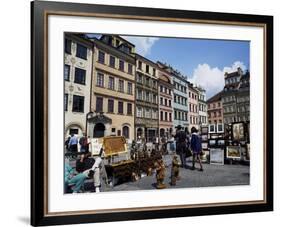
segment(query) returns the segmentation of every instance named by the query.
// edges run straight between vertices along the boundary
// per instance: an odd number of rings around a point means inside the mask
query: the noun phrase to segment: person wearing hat
[[[187,142],[187,138],[188,140],[186,133],[183,131],[181,126],[179,125],[175,128],[177,128],[177,132],[175,136],[176,142],[176,150],[180,157],[181,162],[181,166],[182,168],[186,168],[186,156]]]
[[[201,150],[202,150],[201,139],[198,134],[198,130],[194,127],[192,127],[191,130],[192,135],[191,138],[191,142],[190,144],[193,155],[192,168],[193,171],[195,168],[195,159],[197,159],[200,165],[200,167],[199,171],[203,171],[203,169],[200,156]]]

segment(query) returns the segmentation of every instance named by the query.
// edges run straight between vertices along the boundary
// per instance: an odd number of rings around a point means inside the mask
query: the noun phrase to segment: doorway
[[[93,137],[96,138],[104,137],[105,131],[105,125],[102,123],[97,123],[94,128],[94,130]]]

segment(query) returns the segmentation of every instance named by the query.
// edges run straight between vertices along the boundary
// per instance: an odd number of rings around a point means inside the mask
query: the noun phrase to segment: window
[[[119,114],[123,114],[123,103],[124,102],[120,101],[118,103],[118,112]]]
[[[153,97],[153,103],[157,104],[157,95],[154,94]]]
[[[119,79],[119,84],[118,91],[120,92],[124,92],[124,81]]]
[[[69,81],[70,77],[69,78],[70,74],[70,66],[65,64],[64,67],[64,80]]]
[[[103,112],[103,98],[101,97],[96,97],[96,111],[99,112]]]
[[[157,110],[153,110],[152,113],[152,119],[157,119]]]
[[[83,59],[87,59],[87,47],[84,46],[80,44],[77,44],[76,57],[82,58]]]
[[[141,83],[142,83],[142,75],[140,74],[138,74],[138,82]]]
[[[165,106],[167,106],[167,99],[163,100],[165,101]]]
[[[114,90],[115,88],[115,81],[114,77],[110,76],[109,75],[108,87],[109,89]]]
[[[177,103],[177,97],[178,96],[174,95],[174,102]]]
[[[142,117],[142,108],[141,107],[137,107],[137,117]]]
[[[160,104],[163,105],[163,99],[164,98],[160,97]]]
[[[138,61],[138,69],[142,70],[142,62],[140,61]]]
[[[124,61],[123,60],[119,60],[119,70],[124,71]]]
[[[165,112],[165,121],[168,121],[168,114],[169,113]]]
[[[172,113],[169,113],[169,120],[171,123],[172,119]]]
[[[66,53],[71,54],[71,49],[72,41],[68,39],[65,39],[65,51]]]
[[[110,67],[116,68],[115,67],[115,57],[114,56],[110,56],[110,62],[109,63]]]
[[[84,112],[84,96],[73,95],[73,104],[72,111],[75,112]]]
[[[67,111],[68,109],[68,94],[64,94],[64,111]]]
[[[133,73],[133,69],[132,64],[128,64],[128,73],[132,75]]]
[[[138,89],[137,92],[137,99],[142,100],[142,90]]]
[[[132,115],[132,104],[131,103],[127,103],[127,113],[128,115]]]
[[[153,80],[153,88],[156,88],[157,86],[157,84],[155,80]]]
[[[146,65],[146,73],[149,73],[149,65]]]
[[[128,139],[129,137],[129,127],[128,126],[124,126],[122,130],[122,135],[126,138]]]
[[[160,120],[163,121],[163,111],[160,111]]]
[[[146,108],[145,111],[145,118],[151,118],[151,114],[150,109]]]
[[[153,68],[153,76],[156,76],[156,70],[157,69]]]
[[[76,83],[85,85],[86,72],[87,71],[79,68],[75,68],[75,77],[74,82]]]
[[[177,117],[177,111],[174,111],[174,118],[176,121]]]
[[[100,73],[97,73],[97,86],[100,87],[104,87],[104,74]]]
[[[98,62],[104,64],[105,62],[105,53],[101,51],[99,51],[98,54]]]
[[[146,77],[146,85],[149,86],[150,85],[150,81],[149,77]]]
[[[150,93],[148,92],[146,92],[146,101],[150,102],[148,101],[150,101]]]
[[[133,93],[133,86],[131,82],[128,82],[128,85],[127,90],[128,94],[132,95]]]
[[[110,113],[114,113],[114,100],[110,99],[108,99],[108,112]]]
[[[169,107],[171,107],[171,100],[169,100]]]
[[[164,86],[160,85],[160,92],[163,92],[163,87]]]

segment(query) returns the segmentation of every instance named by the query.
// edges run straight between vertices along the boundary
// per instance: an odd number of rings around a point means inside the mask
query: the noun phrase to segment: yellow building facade
[[[91,40],[94,44],[93,69],[91,96],[91,111],[87,118],[88,118],[88,136],[95,138],[113,135],[119,136],[121,135],[130,140],[134,140],[134,130],[135,100],[135,68],[134,45],[130,43],[118,36],[111,36],[103,35],[102,37],[93,39]]]

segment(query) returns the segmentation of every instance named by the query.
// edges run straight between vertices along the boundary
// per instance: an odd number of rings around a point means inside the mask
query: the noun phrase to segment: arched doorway
[[[122,134],[125,138],[129,139],[129,127],[127,126],[123,126],[122,133]]]
[[[102,123],[97,123],[94,128],[94,130],[93,137],[96,138],[104,137],[105,127],[106,126]]]
[[[165,130],[166,129],[162,128],[160,130],[160,137],[166,136],[165,135]]]
[[[138,128],[137,131],[137,138],[142,137],[143,133],[143,132],[142,128]]]

